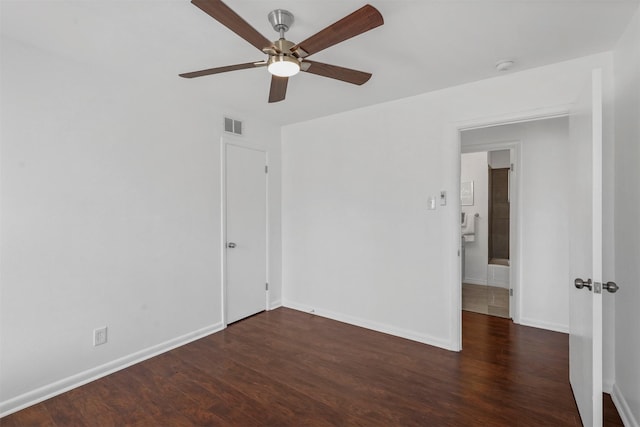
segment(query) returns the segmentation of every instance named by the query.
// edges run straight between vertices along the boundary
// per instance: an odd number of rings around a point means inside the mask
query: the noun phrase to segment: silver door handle
[[[604,284],[603,283],[602,287],[611,293],[615,293],[618,291],[619,287],[615,282],[608,282]]]
[[[592,281],[593,280],[589,279],[586,281],[582,280],[584,279],[577,278],[574,280],[574,284],[577,289],[587,288],[590,292],[592,289]]]
[[[227,245],[228,248],[235,248],[236,246],[237,245],[233,242],[229,242]]]

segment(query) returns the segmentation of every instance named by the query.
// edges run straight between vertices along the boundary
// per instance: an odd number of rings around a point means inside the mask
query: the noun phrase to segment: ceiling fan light
[[[277,56],[274,55],[269,58],[268,71],[273,75],[281,77],[288,77],[292,76],[296,74],[300,71],[300,66],[297,60],[285,55]]]

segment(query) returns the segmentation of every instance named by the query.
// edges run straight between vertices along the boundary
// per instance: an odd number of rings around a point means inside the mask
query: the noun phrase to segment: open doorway
[[[462,272],[462,310],[501,317],[510,318],[510,219],[511,215],[510,202],[510,175],[512,162],[510,149],[502,147],[498,149],[462,153],[461,158],[461,198]]]
[[[488,153],[503,150],[509,150],[511,166],[509,185],[509,310],[514,323],[567,333],[569,321],[568,315],[570,283],[569,261],[569,228],[573,213],[568,198],[572,170],[566,166],[572,163],[572,154],[569,147],[569,121],[566,115],[551,117],[500,125],[460,129],[461,171],[463,155],[474,153],[479,156],[485,155],[485,176],[488,186]],[[474,278],[492,280],[483,273],[474,275],[467,260],[472,255],[469,244],[465,244],[465,272],[460,268],[462,283]],[[488,224],[475,223],[476,230],[488,233]],[[489,276],[488,244],[484,264]],[[462,197],[465,178],[461,177],[460,186]],[[466,207],[462,204],[461,211]]]

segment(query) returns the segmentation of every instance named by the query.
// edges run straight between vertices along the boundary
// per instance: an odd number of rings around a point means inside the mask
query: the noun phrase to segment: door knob
[[[587,281],[585,281],[579,278],[574,279],[574,284],[577,289],[587,288],[590,292],[592,289],[592,281],[591,279],[587,279]]]
[[[602,285],[604,289],[611,293],[615,293],[618,291],[619,287],[615,282],[608,282]]]
[[[236,246],[237,245],[233,242],[229,242],[227,245],[228,248],[235,248]]]

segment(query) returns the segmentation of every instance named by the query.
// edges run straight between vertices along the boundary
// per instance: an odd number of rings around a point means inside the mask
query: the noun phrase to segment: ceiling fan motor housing
[[[295,44],[285,39],[282,38],[278,40],[273,42],[273,46],[277,49],[277,51],[282,53],[284,54],[291,55],[291,49],[294,45]]]

